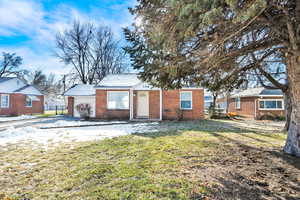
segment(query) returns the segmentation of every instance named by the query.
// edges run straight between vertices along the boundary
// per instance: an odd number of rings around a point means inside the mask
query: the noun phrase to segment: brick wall
[[[0,115],[10,115],[14,116],[26,114],[39,114],[44,112],[44,96],[36,96],[41,100],[39,101],[33,101],[32,103],[32,107],[26,107],[25,104],[26,95],[22,94],[10,94],[10,104],[9,108],[0,108]]]
[[[255,118],[255,115],[257,119],[263,115],[267,115],[265,114],[276,116],[284,116],[285,112],[284,110],[259,110],[259,98],[257,97],[241,97],[241,104],[240,109],[236,109],[235,102],[235,98],[231,98],[227,101],[229,102],[228,107],[228,112],[235,112],[239,115],[247,117]],[[263,99],[283,99],[279,97],[263,97],[265,98],[260,98]]]
[[[235,98],[229,98],[228,101],[228,112],[234,112],[238,114],[239,115],[247,117],[254,117],[255,115],[255,104],[254,104],[256,97],[242,97],[240,98],[241,100],[240,105],[240,109],[237,109],[236,107]]]
[[[149,94],[149,111],[150,119],[160,119],[160,91],[150,91]]]
[[[74,97],[68,97],[68,115],[73,117],[74,115]]]
[[[111,110],[107,109],[107,91],[128,91],[129,93],[129,90],[96,90],[96,118],[103,119],[123,119],[128,120],[130,117],[130,113],[129,109],[127,110]]]
[[[180,112],[182,112],[182,115],[183,119],[188,120],[204,119],[204,93],[203,89],[198,89],[196,90],[173,90],[163,91],[163,119],[173,120],[179,118]],[[192,91],[192,101],[193,105],[192,106],[193,110],[180,110],[180,91]]]
[[[163,91],[163,119],[171,120],[178,119],[178,111],[182,111],[183,119],[189,120],[202,119],[204,118],[204,93],[203,89],[199,89],[195,90],[177,90]],[[105,119],[130,119],[130,110],[111,110],[107,109],[107,90],[101,90],[96,90],[96,118]],[[149,114],[150,119],[160,119],[160,91],[149,91]],[[192,95],[193,99],[192,101],[193,105],[193,110],[180,110],[180,91],[192,91]],[[137,109],[137,91],[134,91],[133,102],[134,107],[133,108],[133,115],[136,119]],[[120,90],[108,90],[109,91],[122,91]],[[121,90],[124,91],[130,91],[128,90]]]

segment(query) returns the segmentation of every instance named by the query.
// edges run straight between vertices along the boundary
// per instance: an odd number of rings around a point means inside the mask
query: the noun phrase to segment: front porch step
[[[133,118],[135,119],[131,119],[130,121],[139,122],[148,121],[146,122],[152,121],[156,121],[154,122],[158,121],[162,121],[160,119],[156,119],[142,118]]]

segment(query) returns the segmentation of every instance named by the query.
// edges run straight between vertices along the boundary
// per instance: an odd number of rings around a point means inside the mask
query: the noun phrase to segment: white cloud
[[[0,47],[0,52],[4,52],[17,53],[15,54],[21,57],[22,57],[23,61],[21,68],[24,69],[32,71],[39,69],[44,71],[43,72],[47,74],[54,73],[58,75],[60,75],[68,73],[71,69],[70,67],[64,65],[64,63],[61,63],[57,58],[52,55],[51,51],[39,52],[37,52],[27,47]]]
[[[31,39],[21,46],[14,45],[10,46],[0,46],[0,51],[11,52],[15,52],[23,58],[24,62],[24,67],[28,69],[34,69],[41,68],[47,73],[53,72],[61,74],[69,72],[69,68],[63,68],[64,64],[59,62],[57,58],[53,56],[53,51],[55,47],[55,35],[59,32],[61,32],[70,27],[72,20],[79,20],[83,22],[91,22],[97,25],[101,25],[110,26],[118,39],[123,38],[121,28],[130,25],[134,19],[126,10],[128,6],[132,6],[135,2],[135,0],[131,0],[121,4],[113,6],[111,9],[120,12],[121,18],[106,17],[102,9],[96,8],[91,8],[89,12],[82,12],[72,6],[64,4],[59,4],[54,10],[46,11],[40,3],[42,1],[28,0],[0,0],[0,36],[10,36],[25,35]]]
[[[39,4],[35,2],[29,0],[25,1],[17,0],[0,0],[0,26],[1,32],[6,32],[6,35],[10,35],[8,34],[14,35],[19,32],[19,33],[23,33],[28,34],[44,23],[43,21],[44,13]]]

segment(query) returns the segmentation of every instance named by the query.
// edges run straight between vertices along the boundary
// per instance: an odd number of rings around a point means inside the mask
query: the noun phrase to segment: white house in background
[[[213,102],[213,97],[211,93],[210,91],[209,93],[209,91],[205,89],[204,92],[204,100],[205,104],[203,105],[205,105],[205,109],[208,109],[211,105]]]

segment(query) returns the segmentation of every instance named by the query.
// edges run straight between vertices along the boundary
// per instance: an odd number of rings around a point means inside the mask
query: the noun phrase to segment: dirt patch
[[[208,197],[212,199],[241,199],[245,200],[262,199],[286,199],[295,200],[300,198],[300,159],[286,155],[279,149],[269,148],[255,148],[243,145],[239,145],[235,147],[229,146],[226,147],[227,151],[218,157],[204,163],[198,168],[192,168],[192,171],[199,176],[199,180],[203,181],[208,187],[210,191]]]

